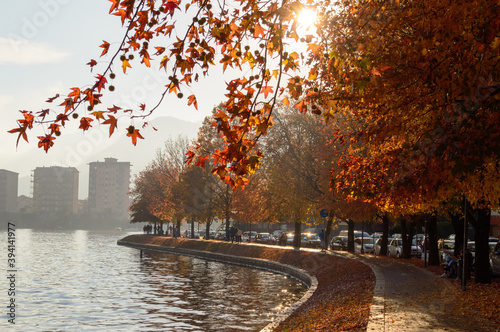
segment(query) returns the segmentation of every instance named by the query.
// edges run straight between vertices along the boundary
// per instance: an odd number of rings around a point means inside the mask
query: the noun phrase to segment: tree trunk
[[[455,257],[459,257],[460,251],[463,247],[464,227],[464,220],[463,215],[454,214],[450,214],[450,219],[454,229],[455,233],[455,242],[454,253]]]
[[[293,247],[297,249],[299,249],[301,246],[301,222],[299,221],[295,221],[294,224],[294,230],[295,230],[294,234]]]
[[[401,226],[402,246],[402,252],[400,253],[400,257],[403,258],[410,258],[410,252],[411,248],[410,245],[409,236],[407,236],[407,223],[405,219],[401,219],[400,222]]]
[[[437,217],[434,215],[432,215],[428,224],[429,249],[429,260],[428,262],[430,266],[439,266],[440,264],[438,247],[437,230]]]
[[[469,213],[466,220],[471,220],[472,225],[474,226],[475,254],[475,283],[491,284],[491,277],[489,261],[489,247],[488,242],[490,226],[490,216],[491,212],[490,209],[477,209],[477,219],[469,218]]]
[[[194,229],[195,229],[194,225],[194,221],[192,218],[191,223],[191,238],[194,239]]]
[[[330,210],[329,214],[328,215],[327,223],[325,233],[325,248],[328,249],[330,236],[331,231],[331,227],[333,223],[333,210]]]
[[[384,256],[387,255],[388,243],[389,220],[388,214],[386,213],[384,213],[383,217],[382,215],[383,229],[383,234],[382,239],[380,252],[379,254]]]
[[[205,233],[206,235],[205,236],[208,241],[210,238],[210,224],[211,224],[208,218],[207,217],[206,224],[206,233]]]
[[[411,258],[411,249],[414,235],[416,227],[416,223],[417,219],[414,215],[414,219],[410,220],[409,223],[409,233],[408,231],[408,227],[407,220],[403,219],[401,220],[402,238],[403,244],[403,248],[402,257],[405,258]]]
[[[176,233],[176,237],[180,237],[180,232],[181,220],[179,219],[177,220]]]
[[[354,244],[354,222],[351,220],[347,219],[346,222],[348,226],[348,242],[347,251],[349,252],[353,252],[355,251]]]

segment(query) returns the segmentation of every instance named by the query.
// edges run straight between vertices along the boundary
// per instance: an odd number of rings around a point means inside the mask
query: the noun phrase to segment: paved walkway
[[[456,331],[500,331],[499,327],[493,326],[489,323],[476,317],[465,316],[460,313],[452,312],[449,305],[456,290],[450,286],[448,280],[439,278],[437,275],[408,263],[401,261],[376,257],[345,253],[331,253],[340,256],[352,258],[362,261],[371,267],[376,277],[376,282],[367,331],[431,331],[435,330]]]

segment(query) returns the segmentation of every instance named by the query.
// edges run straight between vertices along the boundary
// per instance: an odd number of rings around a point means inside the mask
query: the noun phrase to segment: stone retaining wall
[[[279,263],[261,259],[227,255],[218,253],[190,249],[170,247],[136,243],[127,241],[119,240],[116,244],[143,250],[154,251],[191,257],[248,267],[261,269],[289,276],[298,280],[309,288],[302,298],[276,318],[273,322],[266,326],[261,332],[267,332],[271,331],[290,315],[294,311],[311,297],[317,287],[317,281],[316,277],[309,275],[304,271],[289,265]]]

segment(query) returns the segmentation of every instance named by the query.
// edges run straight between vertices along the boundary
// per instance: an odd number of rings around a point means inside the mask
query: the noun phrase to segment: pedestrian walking
[[[243,232],[242,230],[238,228],[237,230],[236,237],[236,241],[237,243],[241,243],[242,241],[242,236]]]

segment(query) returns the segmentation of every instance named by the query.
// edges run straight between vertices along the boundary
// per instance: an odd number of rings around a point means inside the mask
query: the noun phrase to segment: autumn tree
[[[156,217],[162,223],[165,221],[174,222],[176,219],[180,227],[179,209],[172,198],[174,185],[179,181],[179,177],[185,166],[185,153],[188,143],[187,138],[180,136],[176,139],[169,138],[165,143],[164,149],[158,151],[154,160],[147,166],[145,170],[141,171],[134,181],[134,187],[132,190],[133,202],[130,208],[133,214],[141,215],[146,212]]]
[[[310,89],[321,88],[320,96],[308,98],[311,103],[320,103],[327,111],[345,110],[358,124],[345,139],[361,143],[342,159],[343,173],[338,177],[337,188],[354,197],[362,197],[372,200],[385,210],[404,214],[432,211],[443,201],[456,195],[465,195],[475,209],[495,208],[499,202],[498,159],[498,59],[498,8],[493,1],[460,1],[452,3],[433,1],[422,5],[416,2],[378,4],[368,3],[359,6],[351,13],[341,14],[342,19],[335,23],[331,21],[328,40],[334,58],[321,63],[329,66],[321,87],[314,81]],[[476,242],[486,246],[489,223],[486,219],[476,225],[481,229]],[[477,281],[488,282],[487,264],[480,264],[476,273]],[[487,257],[487,250],[479,250],[477,256]],[[338,82],[351,82],[350,89]],[[338,33],[340,27],[352,33]],[[386,40],[391,40],[392,47],[385,47]]]

